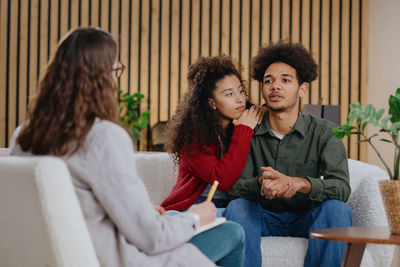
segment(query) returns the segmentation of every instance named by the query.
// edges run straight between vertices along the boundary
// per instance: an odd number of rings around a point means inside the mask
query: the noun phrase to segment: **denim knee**
[[[230,202],[226,209],[225,208],[225,213],[223,215],[229,220],[237,222],[242,225],[246,225],[250,223],[254,223],[257,219],[259,216],[259,212],[258,212],[261,207],[258,203],[250,201],[241,197]]]
[[[334,218],[338,225],[337,224],[338,227],[343,226],[343,227],[347,226],[351,226],[352,222],[352,214],[351,210],[348,206],[347,204],[342,201],[331,199],[333,200],[327,200],[321,203],[321,210],[320,212],[324,214],[324,216],[328,217],[329,218]]]

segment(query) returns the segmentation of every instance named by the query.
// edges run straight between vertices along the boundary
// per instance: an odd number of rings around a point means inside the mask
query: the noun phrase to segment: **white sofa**
[[[35,158],[23,159],[15,157],[0,157],[0,203],[0,225],[2,229],[0,233],[0,266],[98,266],[83,218],[75,195],[72,186],[66,166],[59,160],[44,158]],[[353,222],[355,226],[374,226],[387,225],[386,219],[377,181],[388,178],[386,173],[378,167],[353,160],[349,160],[352,193],[347,203],[353,211]],[[143,179],[153,203],[159,204],[169,193],[176,181],[177,173],[169,154],[160,152],[146,152],[133,154],[139,176]],[[302,266],[308,242],[306,238],[276,237],[262,237],[263,266]],[[361,266],[389,266],[393,255],[393,246],[385,245],[367,245]],[[8,155],[8,149],[0,149],[0,156]],[[28,178],[36,180],[31,184],[26,182]],[[15,177],[11,182],[5,177]],[[47,230],[41,231],[43,227],[51,227]],[[50,243],[43,246],[43,240]],[[65,217],[64,212],[71,215]]]
[[[388,175],[381,169],[376,166],[364,163],[354,160],[349,160],[350,181],[352,192],[350,197],[347,203],[350,207],[353,213],[353,226],[381,226],[388,225],[379,191],[378,180],[388,179]],[[143,179],[148,190],[152,201],[157,204],[161,203],[171,190],[177,178],[177,170],[173,165],[171,157],[167,153],[157,152],[141,152],[134,155],[139,176]],[[304,257],[306,253],[308,242],[307,238],[277,237],[262,237],[261,243],[263,262],[263,266],[274,266],[279,267],[286,266],[290,267],[303,266]],[[361,266],[381,267],[390,265],[391,260],[393,256],[393,250],[394,246],[386,245],[373,245],[369,244],[366,248]]]

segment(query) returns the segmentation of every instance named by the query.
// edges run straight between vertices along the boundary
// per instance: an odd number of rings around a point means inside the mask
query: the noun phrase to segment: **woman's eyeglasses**
[[[116,68],[111,69],[115,72],[115,74],[116,78],[120,78],[122,75],[126,67],[125,66],[123,63],[119,62],[118,65],[118,67]]]

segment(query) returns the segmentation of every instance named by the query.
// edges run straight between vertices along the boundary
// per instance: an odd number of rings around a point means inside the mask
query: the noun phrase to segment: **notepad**
[[[195,233],[196,235],[213,228],[226,222],[226,218],[224,217],[218,217],[212,222],[208,224],[201,226],[197,229],[196,233]]]

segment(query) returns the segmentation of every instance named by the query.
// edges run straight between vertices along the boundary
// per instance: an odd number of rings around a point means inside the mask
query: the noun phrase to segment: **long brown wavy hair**
[[[202,148],[218,141],[219,136],[227,149],[229,145],[230,137],[233,131],[232,123],[228,128],[228,132],[223,132],[218,111],[212,109],[209,104],[209,98],[213,98],[213,93],[216,88],[216,83],[226,76],[235,75],[240,81],[244,89],[243,79],[242,79],[240,69],[237,69],[229,56],[223,55],[224,56],[207,57],[200,57],[195,63],[191,65],[187,76],[189,87],[188,91],[181,102],[178,106],[175,114],[167,124],[165,132],[165,138],[166,140],[165,147],[168,152],[172,154],[175,164],[179,164],[181,157],[181,149],[184,148],[186,152],[192,152],[194,142]]]
[[[22,130],[17,140],[23,151],[29,151],[34,154],[39,155],[53,154],[57,156],[70,155],[74,153],[84,145],[85,138],[93,125],[96,117],[114,122],[119,124],[118,107],[115,94],[117,86],[112,70],[117,56],[117,47],[112,35],[97,28],[82,28],[71,31],[60,43],[55,55],[47,67],[46,72],[39,84],[39,93],[36,99],[29,109],[27,125]]]

